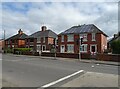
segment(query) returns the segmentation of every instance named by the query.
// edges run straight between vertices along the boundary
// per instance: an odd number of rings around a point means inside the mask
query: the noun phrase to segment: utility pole
[[[56,59],[56,38],[55,37],[54,42],[55,54],[55,58],[53,59]]]

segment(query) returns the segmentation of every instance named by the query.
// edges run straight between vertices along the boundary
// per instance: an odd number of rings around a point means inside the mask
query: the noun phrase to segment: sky
[[[29,35],[37,31],[41,30],[41,26],[44,25],[46,25],[48,29],[50,29],[58,34],[61,32],[62,32],[73,26],[77,25],[90,24],[95,24],[98,28],[104,32],[110,37],[114,34],[118,32],[118,3],[116,2],[74,2],[13,2],[9,1],[11,2],[2,2],[0,5],[0,12],[1,10],[0,19],[1,19],[0,26],[0,38],[4,37],[3,36],[3,30],[5,30],[5,32],[6,38],[7,38],[16,34],[17,34],[19,29],[22,29],[24,33],[28,34]]]

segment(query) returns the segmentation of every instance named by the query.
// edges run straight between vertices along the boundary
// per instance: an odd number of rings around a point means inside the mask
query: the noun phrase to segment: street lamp
[[[80,36],[79,43],[80,44],[79,47],[79,61],[81,58],[81,51],[80,53],[81,46],[83,42],[83,38],[84,37]]]

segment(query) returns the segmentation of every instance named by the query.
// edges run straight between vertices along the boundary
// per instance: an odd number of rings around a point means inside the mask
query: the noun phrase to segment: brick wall
[[[90,56],[92,55],[88,53],[82,53],[81,56],[82,59],[89,59],[89,60],[93,58],[97,59],[95,60],[105,61],[109,61],[120,62],[120,55],[112,54],[98,54],[94,56]],[[58,57],[67,58],[74,58],[78,59],[79,58],[79,54],[75,53],[77,54],[73,53],[56,53],[57,58]],[[48,53],[44,52],[43,51],[42,56],[54,57],[56,55],[53,53]]]

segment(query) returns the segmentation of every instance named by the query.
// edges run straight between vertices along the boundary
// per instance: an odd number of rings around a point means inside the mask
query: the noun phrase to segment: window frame
[[[85,52],[86,53],[88,50],[87,50],[88,49],[88,44],[82,44],[82,45],[80,45],[80,52]],[[81,50],[82,47],[83,49]],[[83,48],[84,47],[84,48]],[[84,49],[84,50],[83,50]]]
[[[96,41],[96,33],[92,33],[92,41]]]
[[[80,34],[80,38],[81,36],[83,38],[83,42],[84,42],[88,41],[88,34],[86,33],[82,33],[84,34]],[[85,38],[86,38],[86,39],[85,40]]]
[[[61,42],[64,42],[64,35],[61,35]]]
[[[74,40],[74,34],[71,34],[67,35],[67,42],[73,42]]]
[[[74,53],[74,44],[67,44],[67,52],[70,53]],[[73,47],[69,49],[71,50],[68,50],[68,47],[71,47]]]

